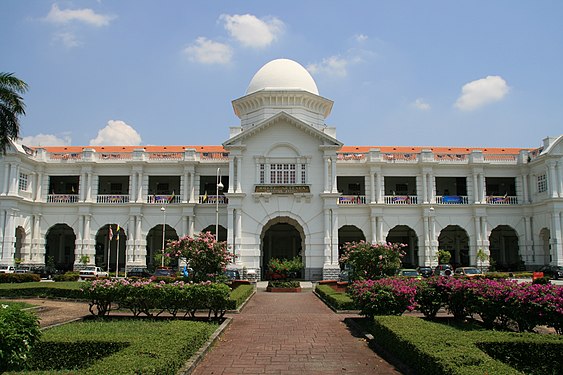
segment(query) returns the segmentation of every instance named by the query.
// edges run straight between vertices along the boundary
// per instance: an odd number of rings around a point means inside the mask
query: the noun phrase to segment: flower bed
[[[319,283],[315,290],[319,297],[335,310],[358,310],[353,300],[345,292],[341,291],[337,291],[330,285],[322,285]]]
[[[270,281],[266,289],[267,292],[288,292],[292,293],[301,292],[300,282],[296,281]]]

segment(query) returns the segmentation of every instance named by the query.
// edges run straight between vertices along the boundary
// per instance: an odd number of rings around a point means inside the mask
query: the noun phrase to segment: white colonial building
[[[408,244],[405,265],[435,265],[437,249],[451,250],[455,265],[475,265],[479,248],[488,253],[498,269],[535,268],[545,264],[563,265],[563,135],[545,138],[541,148],[365,147],[345,146],[337,139],[335,129],[324,124],[334,102],[321,96],[310,74],[295,61],[280,59],[264,65],[252,79],[245,95],[231,103],[241,125],[230,129],[229,138],[220,146],[56,147],[28,147],[14,143],[0,160],[0,264],[44,265],[48,260],[63,269],[79,268],[86,263],[117,268],[152,265],[165,240],[209,230],[225,241],[237,257],[235,266],[249,277],[262,277],[269,258],[301,256],[304,263],[303,278],[310,279],[334,278],[339,270],[339,248],[343,243],[355,240],[402,242]]]

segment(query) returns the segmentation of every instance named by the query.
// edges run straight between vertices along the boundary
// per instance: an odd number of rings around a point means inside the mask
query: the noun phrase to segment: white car
[[[99,277],[108,277],[108,273],[104,271],[99,267],[93,266],[87,266],[79,272],[79,279],[91,279]]]
[[[0,273],[15,273],[15,268],[16,267],[7,265],[3,265],[1,266],[0,267]]]

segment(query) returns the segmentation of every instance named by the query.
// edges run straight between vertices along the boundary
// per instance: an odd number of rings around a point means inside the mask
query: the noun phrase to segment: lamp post
[[[163,219],[162,238],[162,247],[161,267],[164,268],[164,261],[165,241],[165,237],[166,217],[166,209],[165,207],[161,207],[161,211],[163,214]]]
[[[224,188],[224,186],[221,182],[220,168],[217,168],[216,181],[216,219],[215,236],[215,240],[218,241],[218,237],[219,217],[219,190]]]

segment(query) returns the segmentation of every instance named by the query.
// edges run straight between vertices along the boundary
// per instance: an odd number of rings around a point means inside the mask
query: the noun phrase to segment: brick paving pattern
[[[245,308],[241,314],[233,315],[233,321],[193,373],[197,375],[260,374],[401,374],[395,368],[371,350],[363,339],[353,336],[343,321],[346,316],[334,313],[310,292],[294,293],[269,293],[259,290]]]

